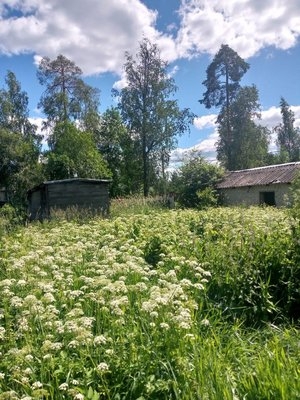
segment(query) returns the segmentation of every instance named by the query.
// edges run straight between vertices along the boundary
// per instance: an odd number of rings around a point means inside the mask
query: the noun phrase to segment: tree
[[[134,193],[139,192],[141,188],[139,178],[141,171],[139,160],[136,156],[138,150],[135,146],[135,141],[132,136],[130,131],[126,127],[123,122],[119,110],[116,108],[111,108],[102,113],[99,131],[97,132],[96,139],[97,148],[107,162],[112,173],[112,183],[110,186],[110,193],[112,197],[128,195]]]
[[[292,162],[300,160],[300,133],[299,129],[294,127],[295,117],[294,113],[291,109],[289,105],[282,96],[280,103],[281,112],[282,118],[282,122],[274,129],[277,134],[277,143],[279,147],[280,156],[286,162]]]
[[[40,147],[41,137],[36,134],[36,126],[29,121],[28,96],[26,92],[22,90],[21,86],[13,72],[8,71],[5,80],[5,87],[0,90],[0,186],[5,187],[8,194],[9,201],[15,205],[25,205],[27,190],[41,178],[41,169],[38,163],[38,159],[40,152]]]
[[[219,181],[223,174],[223,170],[219,167],[210,163],[202,156],[197,153],[195,154],[192,153],[179,169],[173,173],[170,186],[176,194],[179,204],[185,207],[193,207],[202,208],[215,205],[217,204],[218,198],[215,188],[216,183]]]
[[[69,121],[78,121],[83,127],[83,129],[90,128],[93,120],[93,126],[98,119],[99,91],[84,83],[81,77],[82,73],[81,69],[63,55],[59,55],[54,61],[45,56],[40,62],[37,73],[38,79],[41,85],[46,86],[46,89],[39,102],[38,107],[41,108],[47,117],[47,121],[44,127],[53,127],[57,123]]]
[[[29,121],[29,110],[28,105],[29,101],[28,94],[22,90],[20,82],[16,78],[15,74],[11,71],[8,71],[5,80],[6,87],[2,88],[0,91],[0,126],[3,128],[15,133],[19,133],[27,138],[32,137],[38,144],[41,139],[36,133],[36,126]]]
[[[46,158],[45,170],[48,179],[62,179],[74,177],[87,178],[109,178],[111,175],[107,164],[98,151],[92,133],[81,131],[72,124],[73,123],[65,122],[56,125],[53,136],[54,136],[55,147],[52,150],[45,154]]]
[[[85,83],[81,79],[76,82],[73,94],[73,98],[70,107],[70,112],[74,119],[77,123],[79,127],[83,130],[95,133],[99,129],[100,121],[100,115],[98,111],[99,105],[99,99],[100,93],[99,89],[90,86]]]
[[[217,146],[217,151],[218,159],[225,168],[229,170],[235,170],[251,168],[266,165],[268,154],[269,132],[267,128],[257,125],[254,119],[260,119],[260,107],[258,99],[258,89],[254,86],[241,88],[230,106],[230,123],[232,135],[229,144],[226,137],[227,124],[227,116],[221,112],[219,115],[219,124],[218,128],[219,134],[219,140]],[[229,145],[231,150],[229,158],[228,145]]]
[[[26,202],[26,194],[28,189],[38,183],[43,178],[41,166],[38,162],[38,151],[36,145],[32,141],[28,140],[20,133],[16,132],[12,132],[6,129],[0,128],[0,186],[6,188],[9,202],[14,205],[25,206]]]
[[[135,145],[137,151],[135,156],[139,161],[142,167],[142,173],[139,179],[143,186],[144,196],[148,196],[150,185],[153,182],[154,176],[151,177],[151,171],[155,170],[159,159],[158,155],[163,151],[167,154],[173,149],[176,143],[176,136],[181,134],[187,130],[194,116],[188,109],[180,110],[178,106],[177,101],[170,97],[176,92],[176,87],[174,81],[167,73],[167,63],[161,59],[157,45],[150,43],[148,39],[144,39],[140,44],[139,50],[135,60],[130,54],[126,53],[126,60],[124,67],[127,82],[127,86],[115,93],[119,101],[118,106],[121,111],[122,117],[127,127],[131,132],[131,138]]]
[[[222,142],[229,164],[231,164],[232,150],[231,143],[233,134],[231,124],[230,106],[236,97],[240,87],[240,80],[249,68],[249,64],[242,59],[238,54],[227,45],[223,44],[206,71],[207,77],[203,83],[207,89],[199,103],[206,105],[205,106],[206,108],[217,107],[221,107],[221,112],[217,120],[218,123],[222,123],[223,128],[221,133],[222,135]]]

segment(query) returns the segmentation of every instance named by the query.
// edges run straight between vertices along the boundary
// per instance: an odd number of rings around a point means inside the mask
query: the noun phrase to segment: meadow
[[[163,210],[147,207],[140,213],[125,213],[123,205],[119,203],[119,210],[108,219],[95,218],[88,221],[71,221],[63,220],[32,224],[15,229],[0,238],[0,399],[149,400],[171,399],[190,400],[300,400],[300,338],[299,334],[300,240],[299,220],[289,217],[286,211],[270,208],[220,208],[204,210]]]

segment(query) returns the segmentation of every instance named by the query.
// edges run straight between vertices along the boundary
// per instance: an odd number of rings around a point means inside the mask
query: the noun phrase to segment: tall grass
[[[150,196],[146,198],[142,196],[131,196],[127,198],[115,198],[111,200],[110,213],[111,218],[121,217],[126,215],[147,214],[151,213],[153,211],[159,211],[167,209],[167,202],[163,197],[159,196]]]
[[[246,210],[217,209],[204,211],[150,211],[105,220],[100,218],[81,224],[64,220],[49,224],[33,224],[6,237],[0,244],[0,399],[85,399],[138,400],[176,399],[185,400],[300,399],[300,370],[299,333],[296,323],[289,322],[288,309],[275,301],[275,275],[271,278],[269,272],[275,270],[281,286],[281,278],[291,281],[286,296],[295,297],[294,277],[296,258],[294,243],[295,236],[284,211],[252,209]],[[273,306],[270,312],[264,308],[269,302]]]

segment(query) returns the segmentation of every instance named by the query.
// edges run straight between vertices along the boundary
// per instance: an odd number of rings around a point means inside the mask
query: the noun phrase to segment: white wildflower
[[[201,325],[208,326],[210,325],[210,323],[208,319],[204,319],[201,321]]]
[[[68,387],[69,387],[68,383],[65,382],[60,385],[59,386],[59,390],[63,391],[67,391]]]
[[[95,346],[99,345],[100,344],[106,344],[107,340],[105,336],[103,335],[98,335],[100,336],[95,336],[93,341]]]
[[[193,285],[196,289],[203,290],[204,290],[204,286],[200,283],[196,283]]]
[[[158,312],[154,311],[153,310],[150,314],[151,317],[153,318],[157,318],[158,316]]]
[[[191,325],[188,323],[184,321],[180,321],[182,322],[179,322],[178,326],[183,329],[187,329],[186,330],[190,329]]]
[[[27,367],[24,371],[24,374],[27,375],[31,375],[33,372],[31,368]]]
[[[79,393],[78,393],[74,396],[74,400],[84,400],[84,398],[85,398],[83,394]]]
[[[73,340],[69,342],[68,347],[69,348],[75,348],[79,346],[79,342],[77,340]]]
[[[192,334],[187,334],[183,337],[186,339],[193,340],[195,340],[195,336]]]
[[[33,390],[42,388],[43,386],[43,384],[39,381],[37,381],[33,383],[31,387]]]
[[[49,293],[45,293],[43,297],[44,301],[47,303],[53,303],[55,302],[55,298],[52,293],[48,292]]]
[[[101,372],[105,372],[109,371],[109,367],[107,363],[103,362],[99,363],[97,366],[97,370]]]
[[[0,340],[3,340],[5,337],[5,333],[6,331],[4,327],[0,327]]]
[[[161,324],[160,322],[160,327],[165,330],[169,330],[170,327],[168,323],[162,322]]]

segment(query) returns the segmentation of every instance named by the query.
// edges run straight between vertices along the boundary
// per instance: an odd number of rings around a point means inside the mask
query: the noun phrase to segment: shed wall
[[[98,211],[107,212],[109,205],[109,197],[107,184],[101,183],[93,183],[78,181],[68,182],[48,185],[47,202],[49,209],[53,208],[60,209],[65,209],[69,207],[76,206],[80,208],[87,208]]]
[[[41,190],[39,190],[32,193],[31,192],[30,201],[30,218],[33,219],[39,219],[41,215],[42,210],[41,209]]]
[[[29,212],[31,220],[51,217],[51,210],[56,209],[66,210],[69,207],[77,207],[81,209],[87,209],[93,212],[107,214],[109,210],[109,198],[108,183],[105,182],[85,181],[80,180],[76,181],[69,181],[62,181],[47,183],[43,184],[31,191],[28,198],[29,200]]]
[[[7,201],[7,195],[6,190],[3,186],[3,188],[0,188],[0,205],[2,205],[6,203]]]
[[[260,205],[260,192],[275,192],[275,202],[276,206],[281,207],[285,205],[286,200],[286,196],[289,192],[290,185],[286,184],[275,184],[271,185],[260,186],[246,187],[241,187],[233,188],[221,189],[221,193],[223,198],[224,205],[244,205],[248,206],[253,205]]]

